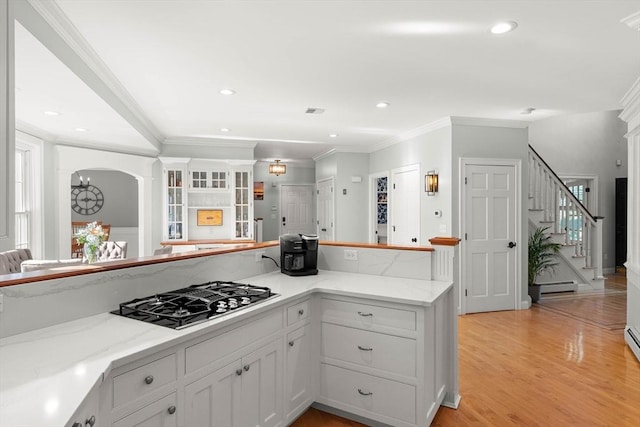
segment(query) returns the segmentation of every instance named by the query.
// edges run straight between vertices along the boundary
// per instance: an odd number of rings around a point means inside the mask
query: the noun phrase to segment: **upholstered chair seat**
[[[106,261],[111,260],[122,259],[126,258],[127,246],[127,241],[104,241],[100,246],[97,253],[97,261]]]
[[[22,262],[21,267],[21,272],[26,272],[49,269],[63,267],[72,267],[75,265],[81,265],[83,259],[77,258],[71,258],[73,259],[53,260],[27,260]]]
[[[21,273],[21,262],[32,259],[32,255],[29,249],[16,249],[14,250],[0,252],[0,274],[6,274]]]
[[[160,255],[171,254],[172,252],[172,246],[168,245],[154,250],[154,255]]]

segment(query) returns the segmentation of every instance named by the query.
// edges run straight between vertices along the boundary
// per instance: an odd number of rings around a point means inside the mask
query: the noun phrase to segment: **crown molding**
[[[20,120],[16,119],[16,130],[26,134],[48,142],[53,142],[57,140],[57,136],[45,131],[38,127]]]
[[[521,128],[527,128],[530,124],[530,122],[526,121],[502,119],[479,118],[473,117],[468,117],[452,116],[450,119],[452,125],[461,125],[474,126],[491,127],[514,128],[520,129]]]
[[[88,142],[85,140],[80,140],[61,138],[51,142],[58,146],[65,146],[83,149],[114,153],[119,154],[132,155],[153,158],[158,158],[158,151],[154,150],[147,150],[143,149],[137,150],[129,148],[132,146],[115,145],[102,142]]]
[[[621,22],[638,31],[640,31],[640,11],[633,14],[622,19]]]
[[[316,162],[323,159],[328,157],[337,152],[336,148],[332,148],[325,152],[320,154],[313,157],[311,158]]]
[[[626,122],[628,122],[639,115],[640,115],[640,78],[638,78],[627,92],[623,97],[621,101],[622,107],[623,105],[623,110],[619,116],[619,118]]]
[[[55,1],[28,0],[16,2],[16,19],[20,22],[80,78],[90,87],[135,129],[159,151],[164,136],[147,117],[143,110],[97,54],[64,13]],[[54,40],[50,40],[50,32],[32,18],[33,11],[37,14],[62,41],[65,46],[61,46]],[[76,59],[64,52],[67,48],[71,50]],[[29,10],[28,5],[34,10]]]

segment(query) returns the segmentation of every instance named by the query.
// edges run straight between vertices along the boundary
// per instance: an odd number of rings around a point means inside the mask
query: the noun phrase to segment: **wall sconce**
[[[438,175],[435,170],[432,170],[427,172],[425,176],[425,192],[430,196],[435,195],[438,191]]]
[[[269,173],[278,176],[282,174],[286,174],[286,165],[280,163],[280,160],[275,160],[275,163],[269,165]]]

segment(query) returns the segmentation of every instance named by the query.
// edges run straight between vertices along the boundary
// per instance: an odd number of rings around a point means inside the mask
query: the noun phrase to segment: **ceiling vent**
[[[323,114],[325,110],[326,109],[318,108],[310,108],[312,107],[308,108],[307,107],[306,114]]]

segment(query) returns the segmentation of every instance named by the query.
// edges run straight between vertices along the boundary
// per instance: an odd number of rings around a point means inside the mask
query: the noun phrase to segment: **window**
[[[30,248],[30,223],[29,219],[30,215],[29,208],[29,196],[27,174],[29,167],[29,152],[21,149],[16,149],[15,158],[15,208],[16,212],[15,225],[15,248]]]
[[[42,173],[40,165],[42,142],[34,137],[16,131],[15,166],[15,248],[27,248],[31,250],[33,255],[39,257],[43,256],[42,217],[41,207],[42,203],[41,179]]]

